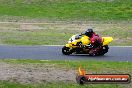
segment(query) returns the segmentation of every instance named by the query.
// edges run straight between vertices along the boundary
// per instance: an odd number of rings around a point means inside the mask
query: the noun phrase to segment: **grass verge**
[[[84,60],[86,61],[82,60],[78,61],[74,60],[75,61],[65,60],[67,61],[61,60],[19,60],[13,59],[15,60],[11,59],[13,60],[3,59],[5,60],[0,60],[0,62],[4,62],[10,64],[19,64],[17,65],[24,64],[24,65],[31,64],[33,65],[38,64],[50,64],[48,65],[52,64],[56,65],[57,68],[61,68],[65,67],[71,69],[77,70],[78,67],[81,66],[87,70],[87,73],[108,74],[108,73],[117,74],[127,74],[125,73],[132,75],[132,62],[122,62],[106,61],[102,61],[88,60]],[[5,88],[24,88],[22,87],[29,88],[46,88],[44,87],[53,88],[125,88],[123,87],[127,88],[131,88],[132,83],[128,84],[91,84],[82,86],[75,83],[63,82],[46,82],[39,84],[23,84],[13,81],[15,82],[5,81],[0,81],[1,86],[0,87]]]
[[[114,84],[110,85],[111,84],[99,84],[91,85],[93,84],[86,85],[80,86],[82,85],[68,83],[60,82],[49,83],[39,84],[34,85],[28,84],[22,84],[13,82],[1,81],[0,82],[1,85],[0,86],[2,88],[124,88],[119,85]]]
[[[114,38],[114,41],[112,41],[111,45],[127,45],[132,46],[132,32],[131,27],[132,29],[131,23],[125,22],[117,22],[109,23],[94,21],[96,22],[72,22],[74,23],[64,21],[60,22],[52,22],[34,23],[0,23],[0,43],[3,44],[21,45],[62,45],[66,44],[69,38],[74,34],[80,33],[84,31],[89,27],[94,29],[94,31],[102,36],[110,36]]]
[[[97,32],[101,34],[103,36],[110,36],[114,37],[114,40],[111,45],[132,45],[132,33],[131,29],[132,29],[131,23],[132,19],[132,5],[131,0],[78,0],[48,0],[0,0],[0,21],[23,22],[27,22],[27,18],[28,19],[34,22],[35,21],[39,22],[42,21],[42,22],[46,21],[52,21],[54,22],[48,24],[45,22],[46,23],[40,25],[30,24],[26,24],[22,23],[18,24],[6,24],[0,23],[0,44],[6,44],[25,45],[64,45],[70,36],[73,34],[82,32],[85,29],[89,27],[97,28]],[[98,24],[85,23],[85,24],[82,22],[87,22],[90,21],[98,21]],[[107,22],[111,22],[112,20],[113,22],[117,21],[117,23],[107,24]],[[57,23],[53,21],[64,21],[64,24],[63,22]],[[80,21],[77,23],[72,23],[72,21]],[[123,21],[125,21],[128,23],[119,23]],[[105,23],[101,24],[99,24],[103,21]]]

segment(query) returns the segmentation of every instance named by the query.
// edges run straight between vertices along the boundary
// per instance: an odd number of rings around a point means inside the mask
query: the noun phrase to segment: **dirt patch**
[[[124,30],[124,28],[127,32],[128,29],[131,29],[131,21],[130,23],[126,22],[117,22],[113,23],[115,22],[111,23],[113,22],[109,23],[111,22],[108,23],[95,21],[96,22],[92,21],[94,22],[91,21],[87,22],[62,22],[64,21],[60,22],[59,21],[57,22],[26,22],[28,23],[24,22],[0,22],[0,32],[3,29],[4,30],[8,29],[13,30],[13,29],[24,30],[34,31],[39,30],[50,30],[48,29],[56,30],[54,29],[59,30],[64,30],[69,29],[67,30],[72,30],[76,31],[74,30],[81,32],[87,29],[88,28],[93,28],[95,32],[96,31],[100,31],[98,32],[106,30],[117,29],[117,28],[120,29]]]
[[[76,72],[75,70],[63,68],[58,68],[57,66],[49,64],[9,64],[2,62],[0,62],[0,80],[4,80],[16,82],[25,83],[35,83],[50,82],[54,81],[57,82],[55,81],[71,82],[75,82]]]
[[[40,27],[37,25],[28,24],[24,23],[21,23],[20,26],[20,30],[25,30],[29,31],[34,30],[32,31],[38,30],[42,30],[43,28],[44,27]]]

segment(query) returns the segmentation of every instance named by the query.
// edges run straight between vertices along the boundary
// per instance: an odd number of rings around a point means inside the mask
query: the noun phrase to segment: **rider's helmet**
[[[93,33],[94,33],[93,30],[94,29],[88,29],[85,31],[85,35],[89,37],[92,37]]]

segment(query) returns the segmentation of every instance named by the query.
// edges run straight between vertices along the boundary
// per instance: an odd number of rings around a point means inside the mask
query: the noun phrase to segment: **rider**
[[[90,28],[88,29],[84,32],[80,34],[77,34],[75,37],[75,39],[78,39],[82,37],[82,35],[85,35],[89,37],[90,43],[91,44],[88,44],[89,49],[91,47],[92,48],[96,48],[101,45],[102,45],[102,40],[100,36],[94,32],[93,33],[93,29]]]
[[[93,33],[93,29],[87,29],[84,34],[89,37],[89,39],[91,43],[90,43],[93,48],[97,48],[98,46],[102,45],[102,39],[99,35],[94,32]]]

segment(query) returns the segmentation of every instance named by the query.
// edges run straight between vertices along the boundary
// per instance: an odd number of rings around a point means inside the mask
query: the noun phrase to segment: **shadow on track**
[[[108,57],[106,55],[100,56],[99,55],[95,56],[91,56],[87,54],[72,54],[68,56],[76,56],[89,57]]]

